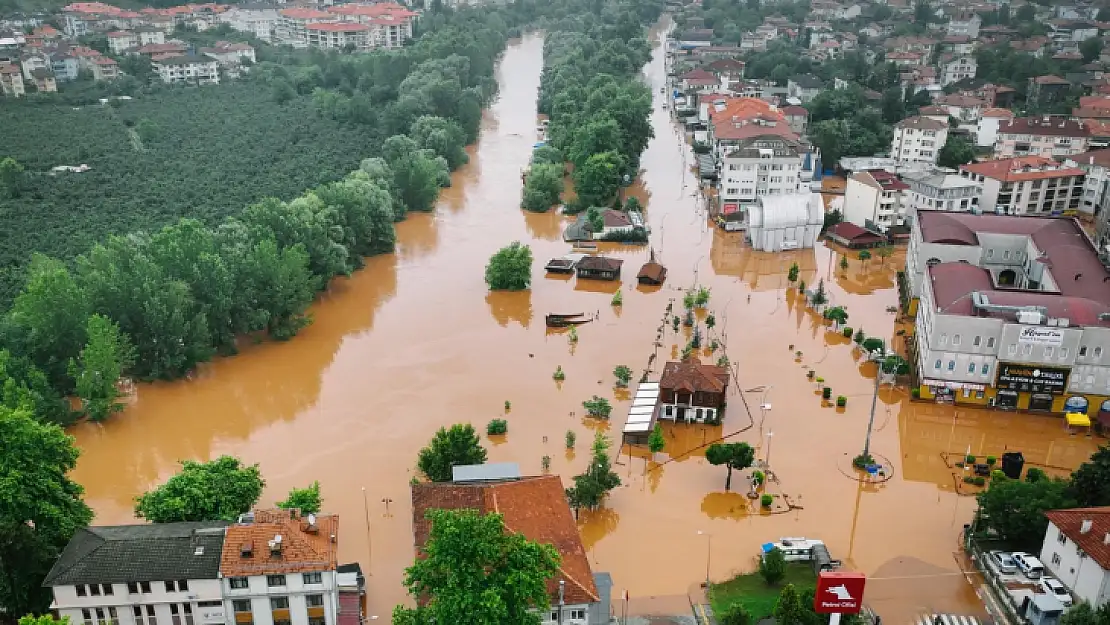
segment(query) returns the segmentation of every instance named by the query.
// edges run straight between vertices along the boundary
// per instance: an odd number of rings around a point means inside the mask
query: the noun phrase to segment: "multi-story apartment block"
[[[42,93],[50,93],[58,91],[55,77],[48,69],[41,68],[33,70],[31,79],[35,87],[36,91]]]
[[[976,13],[970,16],[966,16],[951,19],[946,26],[946,35],[953,37],[967,37],[973,40],[978,38],[982,20]]]
[[[218,62],[211,58],[192,55],[183,55],[166,58],[153,61],[152,68],[164,83],[171,84],[177,83],[212,84],[219,84],[220,79]]]
[[[278,42],[296,47],[308,47],[307,26],[312,23],[332,21],[336,18],[331,14],[320,10],[309,8],[287,8],[279,11],[279,17],[275,31],[275,35]]]
[[[52,609],[76,625],[225,625],[219,572],[226,522],[203,522],[89,527],[78,530],[43,582],[53,593]]]
[[[722,214],[726,214],[742,228],[746,226],[748,210],[763,196],[796,194],[808,189],[808,184],[812,177],[812,171],[804,169],[805,160],[811,149],[798,139],[778,134],[755,134],[736,143],[725,152],[720,170],[718,188]]]
[[[248,44],[242,43],[234,43],[226,41],[217,41],[213,47],[207,48],[202,48],[198,51],[203,55],[217,61],[220,66],[234,67],[240,65],[244,62],[254,63],[256,59],[254,48]]]
[[[25,93],[25,89],[22,71],[19,65],[6,62],[0,62],[0,93],[6,96],[17,97],[22,97]]]
[[[41,69],[45,69],[49,70],[50,66],[50,61],[46,54],[36,52],[25,54],[20,60],[20,64],[24,79],[27,80],[31,79],[35,70]]]
[[[1085,173],[1082,199],[1079,208],[1080,213],[1090,216],[1098,215],[1101,223],[1107,216],[1107,193],[1110,188],[1110,149],[1103,149],[1070,156],[1064,161],[1067,166],[1080,168]]]
[[[1044,116],[1012,119],[999,125],[997,138],[994,151],[995,158],[1009,158],[1017,156],[1039,156],[1047,158],[1062,157],[1081,153],[1087,150],[1091,131],[1081,122],[1064,117],[1054,116]]]
[[[280,17],[277,7],[269,5],[240,4],[231,7],[225,13],[221,14],[221,20],[235,30],[249,33],[262,40],[268,42],[272,42]]]
[[[906,217],[906,203],[905,192],[909,187],[894,174],[880,169],[873,169],[853,173],[846,182],[843,210],[843,220],[866,229],[884,232],[893,226],[904,224]]]
[[[948,124],[924,117],[917,116],[902,120],[895,125],[891,149],[891,156],[897,164],[919,163],[936,164],[940,149],[946,144],[948,133]]]
[[[370,45],[374,47],[397,48],[413,36],[413,27],[417,14],[394,2],[379,2],[371,4],[352,3],[329,6],[327,12],[334,15],[336,19],[365,24],[370,27]]]
[[[322,49],[357,51],[366,50],[371,47],[370,26],[361,23],[351,22],[318,22],[306,25],[306,41],[309,46]]]
[[[113,54],[122,54],[131,49],[152,44],[165,44],[165,33],[160,29],[145,27],[141,27],[131,31],[114,31],[107,34],[109,46]]]
[[[982,211],[1014,215],[1057,215],[1078,211],[1084,189],[1084,171],[1076,167],[1070,167],[1042,157],[1020,157],[1016,158],[987,161],[960,166],[961,174],[980,185],[980,207]]]
[[[1095,416],[1110,396],[1110,289],[1105,288],[1110,276],[1090,239],[1074,219],[920,211],[916,217],[907,257],[907,275],[916,305],[916,366],[921,380],[920,397],[942,401],[1053,413],[1078,412]]]
[[[98,30],[121,29],[127,29],[137,24],[144,17],[140,13],[123,9],[101,2],[76,2],[63,8],[62,13],[65,33],[71,37],[78,37]]]
[[[976,123],[976,146],[982,148],[994,146],[998,138],[998,130],[1000,126],[1012,120],[1014,116],[1013,112],[1007,109],[999,108],[987,108],[981,112],[979,120]]]
[[[295,511],[267,510],[244,515],[239,522],[228,527],[220,565],[221,583],[230,623],[257,625],[336,625],[339,606],[337,575],[338,516],[332,515],[307,515],[300,517]]]
[[[977,69],[977,63],[974,57],[970,56],[959,56],[954,58],[941,60],[940,85],[944,87],[963,80],[975,77]]]
[[[920,210],[932,210],[966,212],[978,211],[979,197],[981,190],[979,184],[963,176],[939,170],[925,172],[907,172],[902,175],[902,180],[910,187],[905,193],[906,215],[910,217]]]
[[[79,74],[80,66],[78,59],[71,54],[67,52],[65,53],[55,53],[50,55],[50,68],[57,80],[62,81],[67,81],[76,80]]]

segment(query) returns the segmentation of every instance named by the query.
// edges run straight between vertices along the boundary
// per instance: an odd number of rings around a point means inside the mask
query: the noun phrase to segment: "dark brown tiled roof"
[[[682,362],[671,361],[666,363],[659,383],[661,388],[670,389],[680,389],[692,392],[705,392],[724,393],[729,380],[729,374],[726,368],[713,365],[702,364],[696,357],[691,357]]]
[[[882,237],[850,222],[840,222],[829,228],[828,233],[848,241],[880,241]]]
[[[653,281],[662,282],[666,274],[666,268],[662,265],[656,262],[648,262],[643,265],[638,274],[637,278],[647,278]]]
[[[226,577],[294,573],[333,570],[337,567],[337,542],[332,542],[331,536],[338,538],[339,515],[316,515],[315,529],[309,526],[305,518],[293,518],[293,511],[276,509],[255,511],[253,522],[228,526],[221,559],[220,574]],[[271,553],[267,543],[280,534],[282,538],[280,555],[275,557]],[[243,558],[242,551],[245,544],[251,545],[252,556]]]
[[[1092,507],[1049,511],[1044,514],[1052,524],[1088,556],[1092,558],[1103,570],[1110,570],[1110,513],[1110,507]],[[1082,531],[1084,521],[1091,521],[1090,527],[1087,532]]]
[[[1091,133],[1081,122],[1058,116],[1045,116],[1043,117],[1029,117],[1012,119],[999,125],[998,133],[1015,134],[1025,134],[1043,136],[1087,137]]]
[[[565,580],[565,603],[570,604],[585,604],[600,601],[589,562],[576,525],[566,501],[565,491],[559,476],[537,476],[496,483],[420,483],[412,486],[414,538],[418,554],[430,536],[431,524],[425,514],[432,509],[470,509],[485,513],[501,513],[507,531],[519,534],[530,540],[554,546],[561,556],[560,568],[556,576],[548,581],[548,591],[557,600],[560,580]]]
[[[577,268],[595,271],[614,271],[619,270],[623,264],[623,260],[610,258],[601,256],[587,256],[579,261]]]
[[[1100,149],[1070,156],[1066,159],[1076,163],[1080,166],[1087,165],[1095,165],[1103,167],[1110,167],[1110,149]]]
[[[1083,171],[1077,168],[1067,168],[1050,159],[1037,156],[1028,156],[1005,159],[990,160],[972,164],[960,166],[960,170],[969,172],[1005,182],[1015,182],[1084,175]]]
[[[1033,79],[1036,84],[1045,85],[1069,85],[1068,81],[1060,77],[1053,75],[1046,75],[1044,76],[1040,76]]]
[[[895,127],[902,128],[911,128],[921,130],[944,130],[948,129],[948,124],[927,117],[917,116],[913,116],[905,119],[897,123]]]

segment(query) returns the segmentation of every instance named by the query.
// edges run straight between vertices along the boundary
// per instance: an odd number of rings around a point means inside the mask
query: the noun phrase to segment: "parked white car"
[[[1071,595],[1067,588],[1057,579],[1050,577],[1044,577],[1040,580],[1039,584],[1046,594],[1052,596],[1065,606],[1069,606],[1073,604],[1073,600]]]
[[[997,550],[989,552],[991,563],[998,572],[1005,574],[1012,574],[1017,572],[1017,565],[1009,553]]]
[[[1018,568],[1025,576],[1032,580],[1040,579],[1044,573],[1044,566],[1036,557],[1031,554],[1023,552],[1013,552],[1012,557]]]

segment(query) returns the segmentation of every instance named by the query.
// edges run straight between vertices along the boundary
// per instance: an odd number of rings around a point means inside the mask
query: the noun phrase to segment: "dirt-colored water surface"
[[[671,272],[664,288],[636,287],[635,274],[648,255],[646,247],[607,248],[625,261],[622,284],[544,277],[543,263],[569,250],[560,238],[563,217],[520,212],[521,173],[535,141],[536,97],[542,63],[542,38],[533,35],[511,44],[499,68],[500,96],[488,113],[470,164],[457,172],[433,215],[412,215],[398,226],[397,254],[377,257],[352,278],[337,281],[312,311],[315,322],[291,342],[254,345],[235,357],[206,365],[189,381],[141,386],[129,409],[104,424],[82,424],[73,429],[83,453],[75,474],[101,524],[131,522],[133,497],[173,475],[179,459],[205,460],[228,453],[260,465],[268,484],[261,506],[282,498],[289,488],[321,480],[326,509],[342,516],[341,555],[368,570],[370,615],[386,616],[403,599],[402,570],[413,558],[408,489],[417,451],[440,426],[463,421],[483,428],[511,400],[508,435],[488,442],[491,461],[516,461],[526,473],[540,473],[543,455],[565,480],[583,469],[593,429],[620,435],[629,395],[614,393],[612,371],[616,364],[645,368],[665,306],[696,281],[713,289],[710,306],[739,374],[747,405],[734,389],[722,427],[668,426],[666,450],[653,462],[642,452],[621,456],[617,469],[626,483],[611,495],[604,510],[582,516],[582,535],[595,569],[611,571],[617,588],[639,598],[681,595],[704,577],[711,540],[710,574],[715,580],[752,567],[760,544],[786,535],[826,540],[834,556],[871,575],[866,601],[893,623],[921,610],[979,610],[954,556],[962,526],[971,519],[975,499],[961,494],[942,453],[995,454],[1018,448],[1031,461],[1068,469],[1083,461],[1095,447],[1090,438],[1068,435],[1058,419],[911,404],[903,390],[881,391],[872,448],[894,466],[893,480],[862,486],[841,471],[862,447],[875,374],[844,337],[830,331],[785,288],[787,267],[796,261],[807,284],[823,276],[832,303],[848,307],[850,327],[863,327],[870,336],[894,337],[895,318],[885,310],[898,302],[893,277],[900,256],[839,269],[839,253],[825,247],[782,254],[756,254],[737,236],[707,226],[687,146],[661,105],[665,71],[660,49],[645,72],[658,101],[652,120],[656,135],[643,157],[643,174],[632,190],[646,204],[654,247]],[[753,511],[744,493],[724,493],[724,470],[707,464],[700,451],[684,452],[750,425],[738,438],[759,446],[781,480],[774,489],[801,508],[775,516]],[[531,244],[536,260],[531,291],[488,294],[482,275],[488,256],[513,239]],[[545,312],[599,312],[600,320],[580,327],[578,345],[544,327]],[[581,402],[595,393],[616,400],[611,424],[583,420]],[[822,407],[809,368],[849,401],[844,411]],[[687,340],[667,330],[662,339],[656,369]],[[567,429],[578,432],[578,452],[563,449]],[[623,290],[623,307],[609,306],[615,289]],[[561,386],[551,379],[557,365],[567,373]]]

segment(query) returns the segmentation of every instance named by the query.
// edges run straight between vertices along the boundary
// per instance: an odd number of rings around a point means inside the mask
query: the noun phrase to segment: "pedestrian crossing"
[[[969,616],[950,614],[920,614],[913,625],[982,625],[978,618]]]

